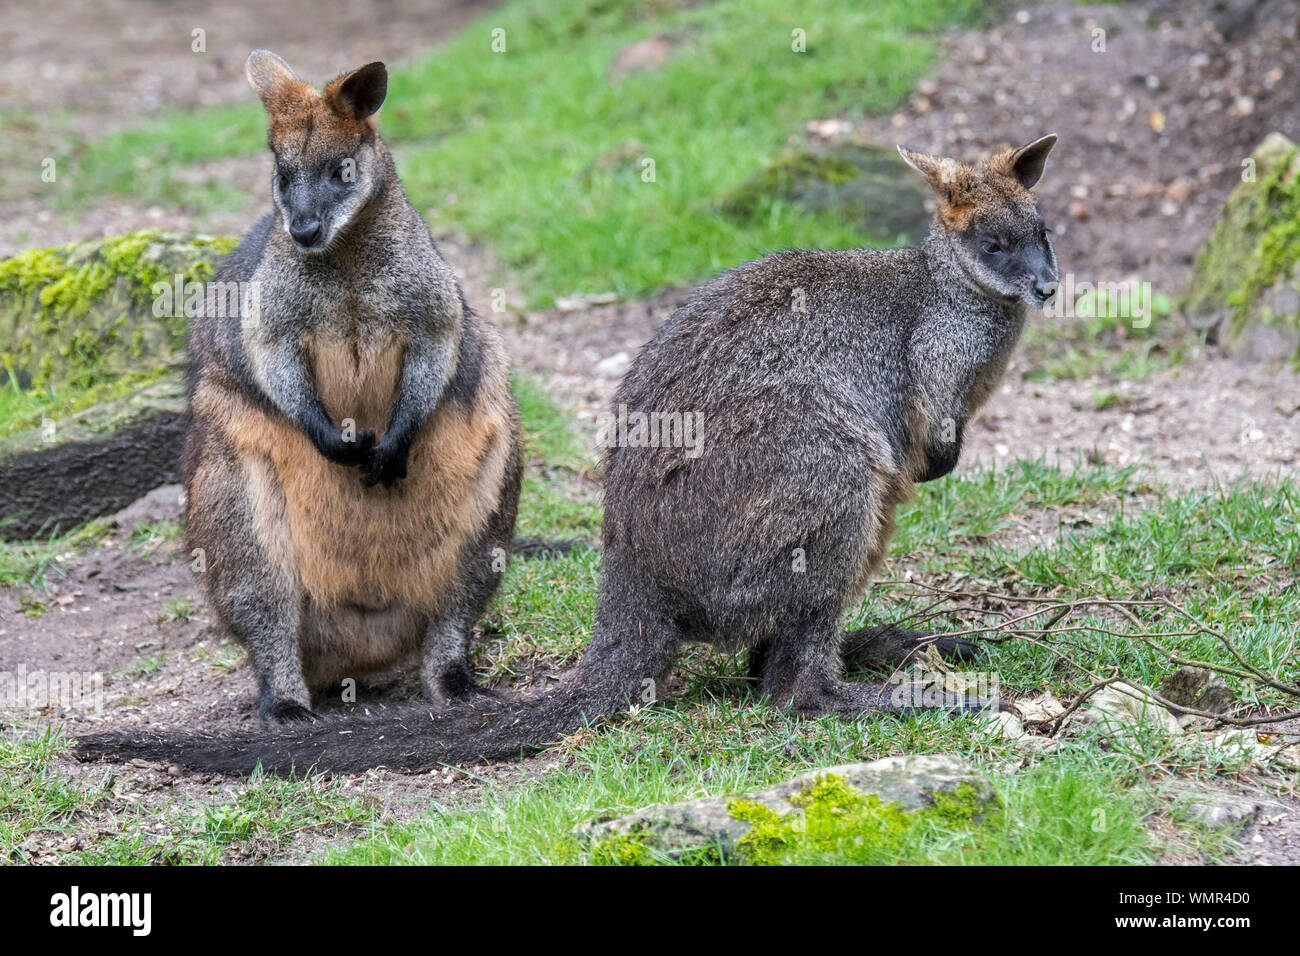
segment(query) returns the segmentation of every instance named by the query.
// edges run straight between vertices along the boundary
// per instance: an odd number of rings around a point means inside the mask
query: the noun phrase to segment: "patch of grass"
[[[596,538],[601,522],[601,511],[590,492],[580,486],[580,477],[594,462],[593,454],[585,450],[573,426],[571,416],[557,405],[534,380],[518,374],[513,380],[512,388],[520,409],[525,446],[530,461],[522,484],[516,536],[549,539]]]
[[[1181,364],[1189,353],[1201,344],[1201,338],[1171,317],[1171,301],[1164,293],[1153,293],[1149,303],[1138,298],[1136,291],[1113,293],[1101,289],[1078,299],[1073,318],[1044,318],[1027,323],[1017,360],[1027,380],[1060,379],[1081,379],[1098,376],[1121,380],[1138,380],[1156,371]]]
[[[47,729],[25,735],[11,730],[0,734],[0,846],[5,847],[10,862],[28,862],[35,851],[24,847],[35,842],[46,852],[60,853],[58,834],[79,838],[80,846],[61,855],[64,862],[83,865],[199,864],[239,861],[264,861],[284,851],[302,834],[330,835],[374,824],[376,817],[376,802],[358,789],[318,777],[290,781],[258,774],[216,801],[167,799],[157,804],[121,798],[114,790],[115,772],[109,768],[97,780],[92,774],[73,782],[57,769],[53,759],[67,750],[69,742],[59,731]],[[93,839],[87,836],[88,821],[93,830]]]
[[[570,664],[578,658],[589,639],[595,614],[600,565],[600,552],[590,549],[577,549],[564,557],[512,561],[500,591],[484,623],[485,640],[475,649],[475,664],[481,678],[492,681],[513,675],[520,664],[541,657],[559,664]]]
[[[512,391],[518,404],[527,450],[550,467],[561,467],[576,471],[587,466],[592,455],[584,449],[574,429],[571,416],[559,407],[535,379],[516,374],[512,381]]]
[[[145,658],[136,663],[120,669],[116,672],[128,676],[146,676],[157,672],[167,665],[167,656],[164,651],[151,657]]]
[[[162,550],[171,550],[180,545],[184,537],[184,528],[177,521],[159,521],[139,525],[129,536],[126,543],[129,548],[143,554],[153,553]]]
[[[245,649],[238,645],[230,642],[222,642],[215,652],[209,649],[203,644],[197,645],[193,659],[224,670],[231,670],[238,666],[247,656]]]
[[[934,61],[940,46],[931,32],[944,25],[973,23],[984,6],[975,0],[829,0],[806,10],[778,0],[718,0],[708,4],[644,3],[639,0],[516,0],[472,24],[442,50],[392,74],[380,128],[394,145],[407,190],[419,209],[491,244],[502,265],[523,278],[533,304],[547,304],[558,295],[615,291],[628,297],[692,280],[779,247],[851,247],[873,240],[831,216],[807,214],[778,203],[753,223],[738,223],[717,213],[721,199],[782,152],[809,117],[880,112],[894,108]],[[109,193],[130,194],[138,201],[203,207],[229,198],[220,188],[196,189],[185,167],[221,157],[255,154],[264,147],[264,118],[253,103],[190,113],[177,112],[91,145],[62,179],[58,201],[71,205]],[[621,47],[664,34],[677,45],[664,66],[611,80],[609,65]],[[495,29],[504,30],[505,52],[491,50]],[[806,52],[795,52],[798,30],[806,41]]]
[[[377,828],[357,846],[330,850],[323,862],[358,864],[577,864],[601,861],[574,831],[589,821],[630,813],[648,805],[694,798],[702,795],[752,792],[809,769],[900,753],[963,752],[982,755],[986,767],[1006,746],[991,742],[975,720],[921,716],[904,720],[797,722],[751,702],[723,699],[641,712],[600,733],[583,733],[562,764],[524,788],[490,787],[475,809],[445,811],[417,823]],[[1100,756],[1095,748],[1069,744],[1054,756],[1021,773],[992,776],[1005,804],[1005,813],[987,826],[926,824],[870,862],[907,863],[1128,865],[1153,862],[1159,851],[1142,820],[1161,804],[1154,788],[1133,788],[1134,768],[1129,759]],[[850,852],[814,862],[866,862]],[[1199,848],[1204,836],[1191,828],[1186,838]]]
[[[892,560],[917,566],[920,580],[938,581],[965,593],[981,590],[1066,600],[1096,596],[1118,599],[1166,598],[1229,638],[1249,663],[1292,681],[1300,679],[1292,621],[1300,619],[1300,492],[1292,482],[1276,484],[1245,482],[1201,492],[1153,488],[1134,469],[1080,468],[1071,472],[1023,461],[1007,470],[964,473],[920,488],[914,503],[900,509]],[[1098,673],[1115,667],[1131,679],[1153,685],[1178,665],[1124,635],[1134,632],[1134,622],[1097,615],[1078,621],[1116,632],[1119,637],[1093,633],[1083,636],[1090,666]],[[988,646],[988,660],[979,666],[997,670],[1005,684],[1069,693],[1085,687],[1089,680],[1042,648],[1014,642]],[[850,617],[850,626],[897,620],[924,607],[933,596],[903,584],[880,582]],[[1016,531],[1037,512],[1067,505],[1087,506],[1090,516],[1073,524],[1059,518],[1054,538],[1029,547],[1017,542]],[[1209,632],[1167,640],[1187,658],[1231,663],[1220,641]],[[1186,631],[1189,621],[1160,608],[1133,608],[1137,621],[1151,630]],[[1244,702],[1279,704],[1281,697],[1250,682],[1228,677],[1228,683]],[[969,614],[946,627],[979,626],[979,616]]]
[[[167,600],[164,605],[162,615],[162,621],[188,621],[193,619],[198,611],[191,597],[185,596]]]
[[[21,584],[44,589],[48,587],[48,576],[52,573],[61,573],[60,563],[75,554],[95,546],[108,534],[108,525],[103,522],[90,522],[64,534],[22,541],[9,542],[0,540],[0,587]]]
[[[30,835],[39,831],[74,832],[73,820],[77,813],[95,804],[103,796],[98,787],[79,788],[51,766],[53,757],[67,748],[67,742],[59,731],[46,729],[34,736],[24,737],[9,729],[0,734],[0,845],[6,848],[11,863],[27,862],[31,855],[22,847]]]

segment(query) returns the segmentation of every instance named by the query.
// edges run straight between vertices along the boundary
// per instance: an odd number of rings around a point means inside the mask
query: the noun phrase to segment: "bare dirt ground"
[[[362,0],[325,4],[301,0],[265,4],[249,0],[59,0],[8,4],[0,21],[0,116],[6,131],[0,151],[13,172],[0,181],[0,256],[26,248],[154,227],[222,234],[246,231],[264,199],[268,160],[233,159],[205,166],[202,172],[218,172],[223,180],[259,199],[245,212],[215,214],[198,222],[182,210],[146,207],[117,197],[94,207],[64,214],[48,208],[34,188],[42,157],[73,154],[85,143],[174,109],[190,109],[250,101],[243,60],[252,48],[269,48],[283,56],[302,76],[319,85],[347,69],[379,59],[393,65],[428,51],[500,0]],[[202,30],[204,51],[195,52],[195,30]]]
[[[1148,278],[1159,290],[1175,293],[1250,149],[1272,128],[1300,139],[1294,16],[1259,25],[1242,2],[1158,2],[1122,6],[1028,5],[1028,20],[1013,14],[992,29],[947,37],[942,66],[899,113],[853,133],[968,156],[1054,129],[1063,139],[1042,186],[1045,209],[1056,218],[1061,266],[1086,279]],[[162,4],[131,0],[83,4],[61,0],[7,11],[0,29],[0,94],[56,118],[48,135],[94,137],[170,106],[198,106],[247,98],[240,58],[190,52],[191,29],[205,27],[210,50],[271,46],[316,80],[370,59],[399,60],[426,48],[490,3],[363,0],[318,17],[314,5],[294,0],[272,6],[237,0],[200,15],[198,2]],[[966,464],[1030,457],[1150,464],[1156,478],[1196,487],[1237,476],[1293,474],[1300,463],[1300,375],[1228,361],[1209,349],[1172,368],[1123,382],[1103,373],[1067,380],[1027,380],[1019,363],[968,438]],[[86,732],[109,721],[159,727],[240,727],[256,721],[253,683],[232,648],[222,645],[183,558],[169,549],[142,555],[118,531],[101,548],[65,561],[44,615],[28,617],[15,590],[0,591],[0,662],[24,661],[29,669],[105,672],[107,680],[104,714],[67,713],[69,732]],[[685,293],[675,289],[647,301],[500,315],[514,359],[589,422],[607,400],[632,354]],[[248,208],[198,223],[178,210],[138,208],[125,199],[67,215],[44,210],[36,199],[0,188],[0,252],[158,225],[216,233],[243,231],[261,214],[264,160],[237,160],[227,172],[251,190]],[[123,767],[116,770],[121,800],[94,812],[82,844],[116,832],[131,806],[220,799],[231,781],[172,773],[166,767]],[[481,780],[449,773],[417,776],[380,771],[346,780],[380,802],[385,819],[406,819],[426,813],[430,801],[472,801]],[[462,274],[471,303],[488,315],[489,289],[502,282],[487,252],[448,234],[441,239],[445,255]],[[1252,825],[1246,846],[1255,862],[1295,862],[1300,851],[1300,814],[1290,811],[1275,823]],[[473,770],[483,780],[515,781],[546,770],[546,760]],[[54,833],[22,851],[36,860],[56,861],[69,844]],[[308,833],[275,859],[302,860],[329,836]],[[198,614],[187,621],[168,609],[177,598],[190,597]],[[1093,53],[1088,45],[1097,26],[1107,30],[1107,54]],[[412,691],[409,682],[385,690],[375,700],[397,700]],[[102,775],[103,769],[63,760],[66,773]],[[120,36],[98,25],[124,20],[138,25]],[[42,122],[30,148],[41,150]]]

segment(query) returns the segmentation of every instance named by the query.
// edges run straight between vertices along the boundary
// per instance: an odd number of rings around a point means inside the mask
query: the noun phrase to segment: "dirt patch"
[[[243,0],[212,4],[196,0],[106,0],[89,4],[75,0],[51,0],[45,3],[8,5],[0,29],[0,99],[6,134],[0,155],[15,173],[0,184],[0,257],[28,248],[154,227],[221,234],[245,231],[252,222],[251,209],[205,216],[200,223],[182,210],[145,207],[119,197],[92,208],[62,214],[47,207],[40,194],[40,164],[43,157],[74,155],[89,142],[174,109],[192,109],[251,101],[243,61],[253,48],[271,48],[287,59],[301,75],[318,85],[346,69],[379,59],[393,66],[423,53],[482,13],[499,6],[501,0],[359,0],[327,7],[305,0],[269,4]],[[205,164],[197,172],[263,199],[270,168],[262,157]],[[195,30],[202,30],[205,52],[195,52]]]
[[[0,659],[7,671],[21,663],[28,674],[38,671],[103,676],[101,707],[53,707],[0,714],[0,726],[15,725],[28,735],[47,725],[62,725],[68,737],[126,725],[148,730],[202,729],[221,731],[258,728],[256,687],[242,650],[225,640],[211,619],[183,552],[172,545],[149,553],[135,548],[123,531],[106,535],[97,549],[65,559],[50,576],[50,591],[33,592],[23,588],[0,589]],[[106,794],[77,816],[75,833],[52,827],[32,834],[13,850],[13,860],[50,863],[132,833],[169,847],[187,817],[233,800],[246,782],[139,761],[121,765],[83,764],[64,756],[55,761],[56,770],[82,787],[106,786]],[[424,817],[434,805],[472,806],[488,784],[516,785],[543,773],[563,758],[551,755],[518,762],[415,774],[380,769],[330,778],[345,795],[358,795],[371,812],[371,824],[400,823]],[[356,841],[361,830],[327,824],[305,827],[286,841],[253,834],[221,848],[222,862],[306,862],[332,843]],[[418,681],[409,677],[359,686],[357,705],[321,708],[333,712],[380,707],[418,695]],[[29,596],[39,599],[47,609],[31,617]]]

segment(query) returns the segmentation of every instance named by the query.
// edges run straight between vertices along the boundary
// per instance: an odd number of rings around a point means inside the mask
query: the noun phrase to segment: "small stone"
[[[631,359],[627,352],[621,351],[602,360],[595,365],[594,370],[596,375],[608,378],[621,378],[630,365]]]
[[[1199,798],[1190,803],[1187,808],[1192,818],[1213,829],[1220,830],[1236,825],[1245,825],[1255,820],[1263,810],[1263,805],[1249,798],[1220,793],[1206,792]]]
[[[1217,673],[1201,668],[1183,666],[1165,678],[1160,685],[1161,696],[1175,704],[1193,709],[1215,714],[1226,713],[1235,699],[1233,694],[1224,681]]]

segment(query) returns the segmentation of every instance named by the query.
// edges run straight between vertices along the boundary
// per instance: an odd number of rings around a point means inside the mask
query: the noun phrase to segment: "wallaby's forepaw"
[[[313,722],[319,719],[318,715],[308,708],[296,702],[288,700],[281,700],[273,703],[263,711],[264,718],[269,724],[286,725],[304,722]]]
[[[380,483],[390,489],[397,481],[406,478],[409,450],[409,444],[387,445],[382,441],[370,450],[369,456],[363,468],[362,480],[363,486],[370,487]]]
[[[355,433],[349,440],[340,432],[332,432],[325,436],[321,436],[316,443],[319,450],[329,461],[347,467],[356,467],[365,466],[370,460],[375,443],[375,433],[370,430],[364,430]]]

